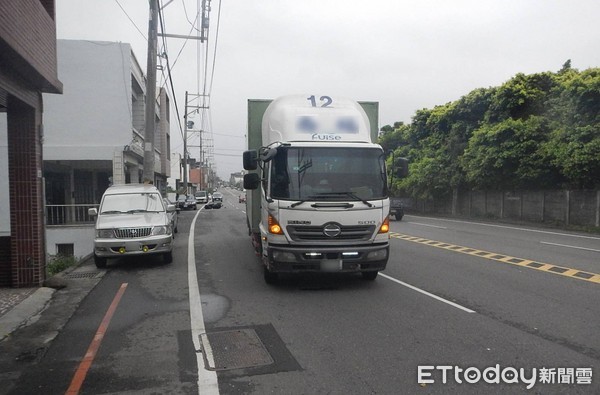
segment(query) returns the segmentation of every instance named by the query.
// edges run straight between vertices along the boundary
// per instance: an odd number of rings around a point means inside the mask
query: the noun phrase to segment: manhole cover
[[[63,277],[71,279],[90,278],[95,278],[102,272],[96,271],[94,272],[73,272],[68,274]]]
[[[205,357],[206,368],[210,370],[229,370],[255,367],[273,364],[274,361],[257,334],[253,329],[242,329],[236,330],[201,334],[201,339]]]

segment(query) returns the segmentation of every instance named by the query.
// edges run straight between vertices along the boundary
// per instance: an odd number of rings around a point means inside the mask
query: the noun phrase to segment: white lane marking
[[[445,299],[414,286],[391,277],[382,273],[379,273],[380,276],[404,286],[418,292],[430,297],[464,311],[468,313],[476,313],[475,311]]]
[[[205,394],[219,394],[218,382],[216,372],[205,369],[200,336],[206,333],[202,309],[202,305],[197,278],[194,242],[195,226],[196,220],[204,207],[202,207],[195,215],[190,228],[188,240],[188,280],[190,311],[191,330],[194,347],[196,355],[198,376],[198,393]],[[207,352],[206,355],[209,366],[214,366],[214,361],[212,353]],[[209,344],[205,349],[210,349]]]
[[[600,252],[600,250],[599,249],[595,249],[583,247],[569,245],[554,243],[541,241],[540,243],[543,244],[557,246],[569,248],[579,249],[584,250],[596,252]]]
[[[415,222],[406,222],[408,223],[423,226],[436,228],[443,229],[447,229],[447,227],[438,226],[434,225],[427,224]]]
[[[600,240],[600,237],[587,236],[583,235],[571,234],[556,232],[531,229],[501,225],[490,224],[475,222],[465,221],[446,219],[431,217],[418,217],[422,218],[426,218],[441,221],[460,223],[500,228],[530,232],[555,235],[563,236],[596,240]]]

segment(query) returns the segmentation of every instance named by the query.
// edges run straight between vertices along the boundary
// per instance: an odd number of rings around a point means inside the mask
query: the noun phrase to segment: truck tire
[[[264,279],[267,284],[272,285],[276,284],[278,281],[278,273],[277,273],[270,271],[265,265],[263,275],[264,275]]]
[[[171,252],[165,253],[163,256],[163,260],[165,264],[169,264],[172,263],[173,259],[172,250]]]
[[[107,258],[103,258],[99,257],[94,254],[94,262],[97,268],[106,268],[107,266]]]
[[[363,272],[361,273],[364,280],[369,281],[374,281],[376,278],[378,274],[378,271],[369,271],[367,272]]]
[[[397,221],[401,221],[403,217],[403,215],[401,214],[395,214],[395,218]]]

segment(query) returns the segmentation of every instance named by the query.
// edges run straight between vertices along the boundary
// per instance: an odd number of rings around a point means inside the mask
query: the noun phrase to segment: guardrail
[[[79,225],[92,224],[96,221],[94,217],[89,216],[88,211],[89,208],[98,208],[100,204],[73,204],[69,205],[46,205],[46,225],[56,226],[65,225]]]

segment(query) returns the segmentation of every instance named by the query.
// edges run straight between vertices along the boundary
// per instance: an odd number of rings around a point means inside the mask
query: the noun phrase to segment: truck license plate
[[[342,269],[342,260],[340,259],[326,259],[321,261],[321,271],[326,272],[332,272],[341,271]]]

